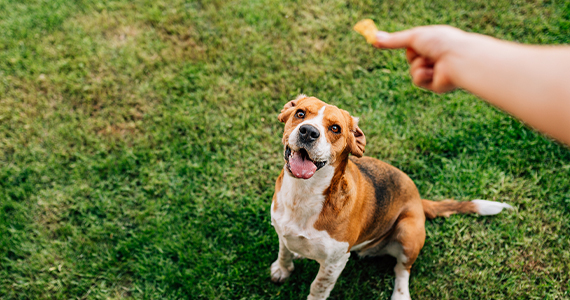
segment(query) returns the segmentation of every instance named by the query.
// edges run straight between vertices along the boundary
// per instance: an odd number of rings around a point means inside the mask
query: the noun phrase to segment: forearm
[[[570,47],[548,47],[528,46],[502,41],[482,35],[470,34],[470,38],[466,42],[461,53],[454,53],[450,62],[450,69],[454,84],[475,94],[522,120],[529,125],[565,143],[570,145]]]

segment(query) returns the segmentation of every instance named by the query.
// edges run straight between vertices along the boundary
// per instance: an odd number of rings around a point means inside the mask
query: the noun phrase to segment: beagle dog
[[[301,95],[285,105],[278,117],[285,125],[283,139],[285,164],[276,182],[271,208],[271,220],[279,238],[278,258],[270,267],[272,282],[282,282],[289,277],[294,268],[293,259],[298,256],[315,260],[321,265],[316,279],[311,283],[309,299],[326,299],[353,251],[360,256],[372,256],[389,254],[398,260],[394,269],[396,277],[392,299],[410,299],[408,284],[411,267],[424,244],[425,238],[424,220],[456,213],[476,213],[482,215],[493,215],[511,206],[504,203],[482,200],[463,202],[448,200],[435,202],[421,199],[414,182],[402,171],[380,160],[363,156],[366,140],[362,131],[358,126],[358,120],[346,111],[312,97]]]

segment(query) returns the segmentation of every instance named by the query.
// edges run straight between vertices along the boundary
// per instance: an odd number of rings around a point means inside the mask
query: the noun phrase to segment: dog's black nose
[[[300,137],[300,141],[308,143],[310,143],[316,140],[320,135],[320,133],[318,129],[313,126],[309,125],[302,125],[299,129]]]

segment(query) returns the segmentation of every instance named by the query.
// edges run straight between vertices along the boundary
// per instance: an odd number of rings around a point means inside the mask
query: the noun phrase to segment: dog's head
[[[282,140],[285,147],[284,154],[287,165],[286,169],[295,177],[305,179],[311,178],[316,172],[327,164],[333,165],[347,158],[349,153],[359,157],[363,155],[366,142],[365,136],[358,126],[358,119],[353,117],[346,111],[325,103],[314,97],[308,97],[300,94],[296,99],[288,102],[284,107],[278,117],[281,122],[285,123],[284,135]]]

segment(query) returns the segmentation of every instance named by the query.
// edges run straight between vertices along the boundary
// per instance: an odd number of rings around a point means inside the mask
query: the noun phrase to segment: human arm
[[[441,93],[459,87],[471,92],[520,119],[529,125],[570,146],[570,46],[531,46],[503,41],[487,36],[471,33],[467,33],[453,27],[440,25],[420,27],[390,34],[379,32],[375,46],[379,48],[407,48],[407,57],[411,67],[410,72],[416,85]]]

